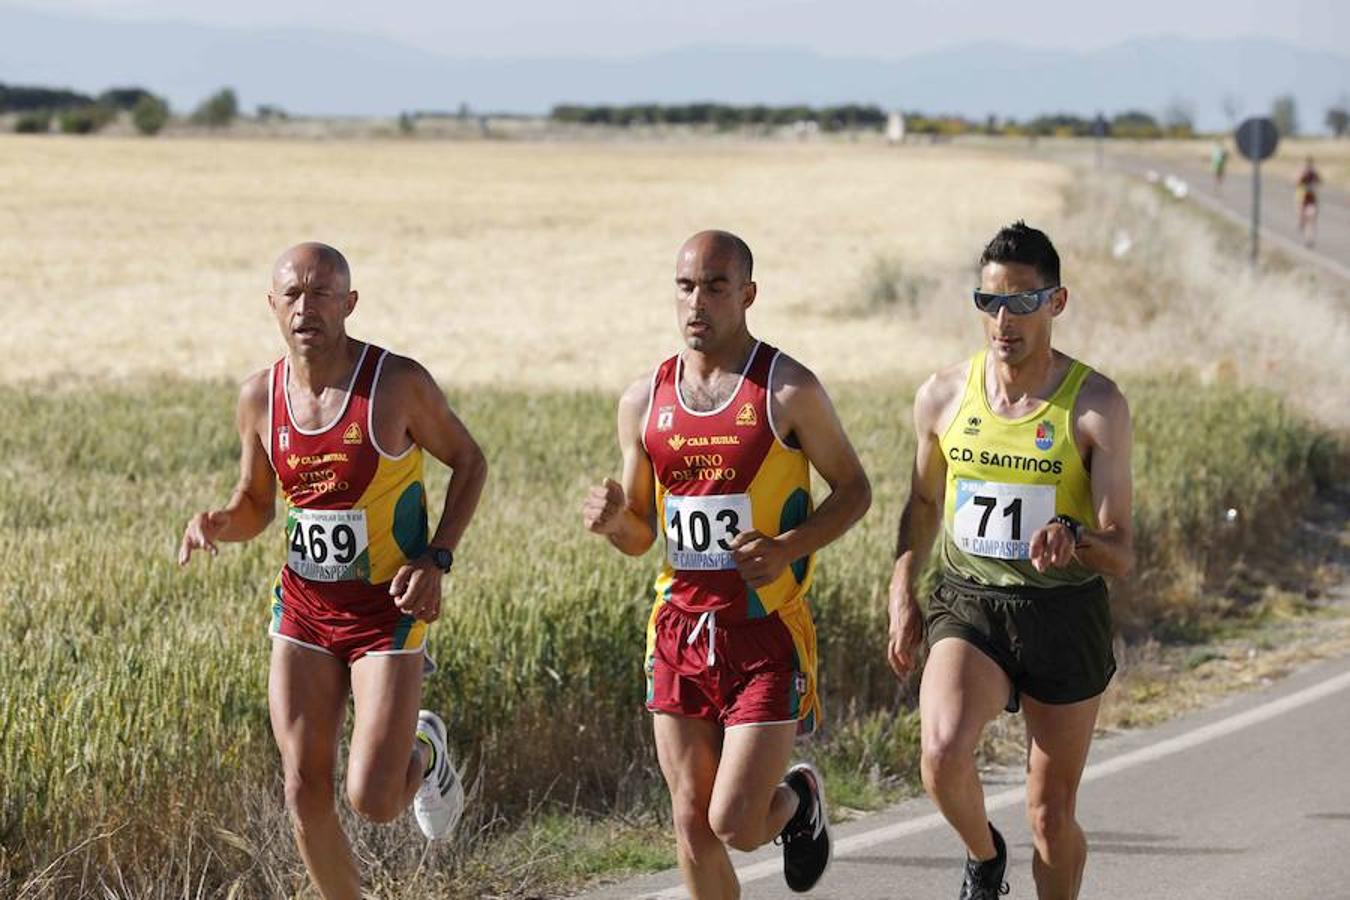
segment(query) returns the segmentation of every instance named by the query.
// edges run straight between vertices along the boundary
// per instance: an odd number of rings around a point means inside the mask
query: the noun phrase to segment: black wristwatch
[[[453,551],[447,548],[432,546],[428,546],[426,554],[437,568],[444,574],[449,572],[453,566],[454,558]]]
[[[1069,515],[1060,514],[1053,517],[1049,522],[1057,522],[1065,526],[1069,531],[1076,545],[1080,544],[1082,540],[1083,524]]]

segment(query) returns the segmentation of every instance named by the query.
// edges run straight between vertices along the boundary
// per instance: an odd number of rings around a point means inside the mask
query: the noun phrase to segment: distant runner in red
[[[1309,155],[1306,159],[1305,166],[1297,181],[1298,222],[1300,232],[1307,246],[1312,248],[1316,239],[1318,212],[1317,191],[1322,181],[1314,166],[1313,158]]]

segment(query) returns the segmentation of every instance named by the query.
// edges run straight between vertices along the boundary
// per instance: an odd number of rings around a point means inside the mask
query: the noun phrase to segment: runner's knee
[[[923,733],[921,752],[921,772],[926,785],[939,785],[949,780],[953,775],[964,772],[973,765],[974,746],[969,740],[962,738],[956,730],[936,728]]]
[[[293,820],[301,824],[332,814],[334,810],[333,786],[331,772],[325,769],[321,771],[317,769],[308,770],[298,767],[287,767],[284,778],[286,807]]]
[[[678,844],[682,852],[686,852],[691,857],[696,856],[699,851],[718,841],[717,836],[710,825],[707,806],[693,793],[680,792],[672,796],[672,815]]]
[[[1027,806],[1027,817],[1037,848],[1057,848],[1074,839],[1077,830],[1073,800],[1063,797],[1046,797],[1036,800],[1029,800]]]
[[[353,810],[364,818],[377,823],[387,823],[397,818],[405,808],[399,789],[400,785],[392,783],[386,778],[381,778],[372,773],[365,773],[358,771],[349,771],[347,785],[348,800]]]
[[[751,817],[743,807],[733,806],[729,807],[715,807],[709,810],[709,826],[720,842],[735,849],[748,852],[758,848],[763,842],[762,827],[755,827]]]

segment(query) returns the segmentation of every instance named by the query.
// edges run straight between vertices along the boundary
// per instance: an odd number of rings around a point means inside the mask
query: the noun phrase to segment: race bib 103
[[[311,510],[293,507],[288,511],[287,528],[287,566],[295,573],[309,580],[326,582],[370,580],[369,546],[365,510]]]
[[[675,570],[727,570],[736,568],[731,551],[731,542],[737,534],[752,527],[750,497],[744,494],[684,496],[667,493],[664,499],[664,525],[668,560]]]
[[[1055,487],[1051,485],[1010,484],[957,478],[953,537],[957,548],[968,554],[1003,559],[1028,559],[1031,535],[1055,516]]]

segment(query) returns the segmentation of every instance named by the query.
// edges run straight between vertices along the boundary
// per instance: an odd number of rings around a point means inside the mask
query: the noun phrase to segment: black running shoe
[[[816,885],[828,867],[831,854],[831,845],[822,782],[818,773],[809,763],[794,765],[783,779],[797,794],[801,801],[798,809],[782,830],[778,839],[783,848],[785,880],[790,889],[796,892],[807,892]]]
[[[967,858],[965,865],[965,875],[959,900],[996,900],[999,896],[1009,893],[1009,886],[1003,879],[1007,863],[1007,852],[1005,842],[998,830],[990,823],[990,830],[996,852],[995,859],[981,862]]]

